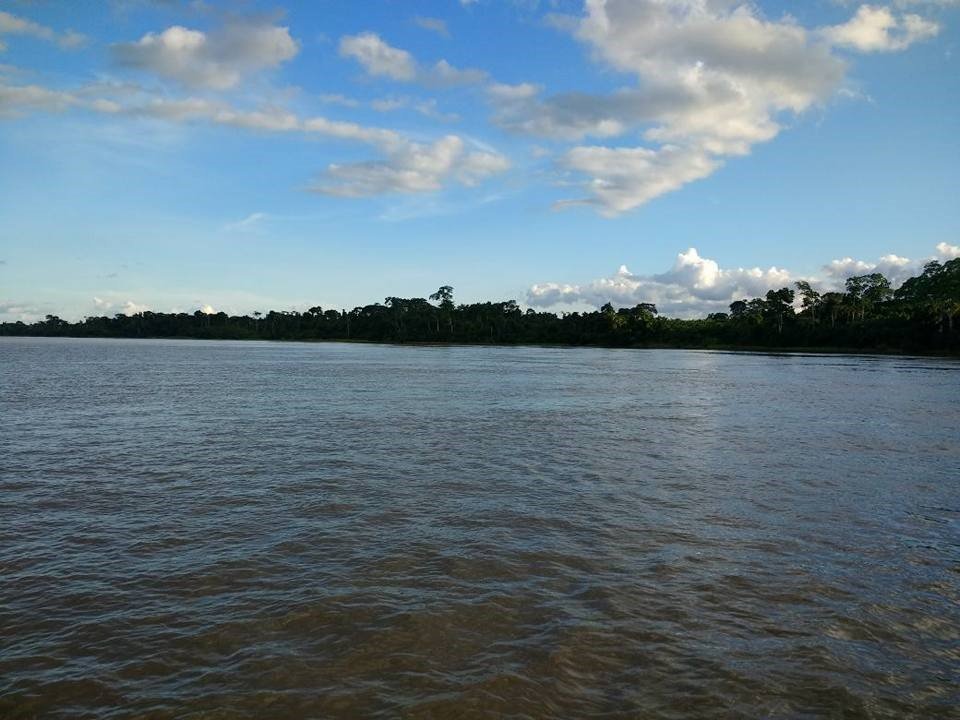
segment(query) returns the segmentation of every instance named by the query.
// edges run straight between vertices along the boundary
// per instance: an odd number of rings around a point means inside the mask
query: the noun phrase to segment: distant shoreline
[[[3,333],[0,337],[95,340],[151,340],[278,343],[379,345],[402,347],[462,347],[578,349],[643,350],[676,350],[755,354],[824,355],[857,355],[872,356],[960,358],[960,352],[948,350],[907,350],[890,348],[816,347],[794,346],[681,345],[675,344],[646,344],[626,345],[517,342],[409,341],[381,340],[357,338],[247,338],[148,335],[138,336],[123,336],[119,335],[101,336],[67,334],[49,335]]]
[[[877,273],[847,278],[845,292],[818,293],[805,281],[796,282],[796,291],[787,287],[768,291],[764,297],[732,301],[727,312],[716,312],[695,320],[662,316],[653,302],[616,308],[609,301],[593,311],[555,313],[522,308],[515,300],[455,304],[452,286],[443,285],[427,298],[386,297],[384,301],[340,310],[315,306],[303,311],[267,311],[235,316],[213,310],[169,313],[147,311],[109,316],[89,316],[73,323],[51,314],[30,324],[20,321],[0,323],[0,336],[30,336],[128,338],[189,338],[194,339],[371,342],[402,345],[522,346],[675,349],[794,353],[960,356],[960,262],[959,258],[943,263],[929,262],[921,275],[906,280],[895,292],[884,275]]]

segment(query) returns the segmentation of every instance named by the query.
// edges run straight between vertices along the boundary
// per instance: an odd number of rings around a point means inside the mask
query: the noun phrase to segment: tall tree
[[[794,291],[787,288],[782,288],[778,290],[770,290],[766,295],[766,315],[772,319],[777,328],[778,335],[783,333],[784,321],[786,317],[794,315],[793,304],[795,297]]]
[[[813,290],[809,282],[804,280],[795,282],[795,285],[802,298],[802,307],[810,316],[811,323],[816,324],[817,320],[817,311],[821,304],[821,295],[817,291]]]

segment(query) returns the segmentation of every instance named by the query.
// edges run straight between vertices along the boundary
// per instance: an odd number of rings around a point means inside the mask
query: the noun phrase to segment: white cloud
[[[534,84],[490,85],[487,92],[494,106],[494,122],[511,132],[566,141],[613,138],[640,132],[646,145],[620,142],[617,147],[586,146],[568,151],[561,167],[581,173],[586,196],[582,201],[609,215],[619,214],[710,174],[723,165],[723,158],[748,154],[754,145],[774,139],[782,129],[784,115],[797,115],[825,102],[843,86],[846,64],[832,49],[838,43],[874,49],[899,49],[936,32],[937,25],[916,15],[901,15],[864,5],[848,24],[817,30],[806,29],[788,15],[774,21],[764,17],[755,3],[744,0],[586,0],[583,17],[554,18],[554,24],[583,41],[596,61],[635,78],[635,83],[603,95],[573,92],[544,97]]]
[[[161,119],[170,122],[205,122],[263,132],[297,132],[362,143],[376,147],[383,155],[381,159],[349,164],[328,165],[324,180],[314,189],[321,193],[350,197],[359,197],[392,192],[422,192],[440,189],[447,181],[469,186],[508,169],[510,164],[506,157],[474,140],[469,141],[476,149],[468,150],[463,139],[455,135],[448,135],[431,144],[412,141],[394,130],[332,120],[319,116],[302,118],[281,108],[239,109],[223,101],[194,97],[174,99],[135,96],[119,102],[89,95],[85,87],[70,93],[49,90],[38,86],[13,86],[0,82],[0,116],[39,110],[61,110],[75,105],[95,112]],[[420,111],[434,111],[433,105]]]
[[[288,28],[260,22],[237,22],[208,33],[179,26],[172,26],[160,33],[148,33],[135,42],[115,44],[111,47],[115,58],[122,65],[148,71],[190,87],[224,90],[238,85],[245,76],[266,69],[273,68],[294,57],[299,49],[298,43],[290,36]]]
[[[93,301],[95,313],[102,314],[110,313],[114,311],[128,316],[143,312],[149,311],[150,308],[146,305],[134,302],[133,300],[127,300],[122,302],[114,300],[106,299],[94,296]]]
[[[137,303],[131,300],[128,300],[123,304],[122,309],[123,314],[130,315],[147,311],[151,308],[145,305]]]
[[[62,34],[58,40],[58,44],[65,49],[72,49],[82,47],[88,43],[88,38],[84,35],[78,32],[72,30],[68,30]]]
[[[924,265],[931,260],[937,260],[943,262],[960,257],[960,246],[942,242],[936,245],[934,254],[924,259],[914,260],[894,254],[883,255],[876,261],[866,261],[848,257],[833,260],[822,268],[825,277],[820,281],[825,290],[842,290],[845,279],[852,276],[876,273],[881,273],[891,281],[892,286],[896,287],[908,278],[920,274]]]
[[[537,95],[540,90],[540,86],[530,83],[522,83],[513,85],[500,83],[492,83],[487,87],[487,91],[493,98],[508,101],[523,100],[531,98]]]
[[[361,197],[392,193],[412,193],[438,190],[446,181],[453,180],[465,185],[473,185],[491,175],[505,171],[510,163],[503,155],[480,151],[468,152],[462,139],[454,135],[449,135],[431,144],[407,143],[392,150],[385,160],[346,164],[331,164],[322,180],[313,190],[324,194],[345,197]]]
[[[374,128],[349,122],[333,121],[320,117],[315,117],[303,121],[303,129],[307,132],[320,134],[340,139],[357,141],[378,146],[390,150],[406,145],[407,141],[398,133],[392,130],[380,128]]]
[[[39,111],[58,112],[80,102],[74,95],[34,85],[9,85],[0,81],[0,117],[20,115],[25,112]]]
[[[570,150],[561,161],[562,166],[592,177],[589,187],[591,195],[588,199],[558,202],[557,206],[561,207],[573,204],[596,204],[606,216],[618,214],[712,173],[718,162],[708,153],[698,148],[667,146],[654,150],[639,147],[629,148],[581,147]]]
[[[452,113],[444,113],[438,109],[438,104],[435,99],[419,100],[403,96],[401,97],[388,97],[375,99],[370,102],[370,108],[378,112],[390,112],[402,110],[412,110],[426,117],[446,122],[451,122],[459,119],[459,115]]]
[[[48,27],[25,18],[20,17],[4,11],[0,11],[0,35],[13,35],[30,36],[56,43],[64,49],[73,49],[84,45],[87,41],[86,36],[72,30],[59,33]],[[0,53],[6,48],[6,44],[0,43]]]
[[[691,317],[714,312],[725,312],[731,302],[737,299],[765,294],[767,290],[791,285],[791,276],[788,271],[773,267],[766,269],[722,269],[716,261],[701,257],[694,247],[679,253],[673,267],[665,273],[645,276],[633,274],[624,266],[611,276],[580,285],[545,283],[533,285],[527,293],[527,303],[534,307],[551,307],[557,305],[588,305],[597,307],[608,302],[620,307],[649,302],[656,304],[660,313],[677,317]]]
[[[29,302],[7,301],[0,301],[0,321],[5,322],[12,322],[21,321],[27,323],[31,323],[43,319],[46,314],[50,312],[49,308],[43,305],[36,304]]]
[[[353,59],[359,63],[370,76],[385,77],[402,82],[416,82],[429,87],[450,87],[460,85],[476,84],[484,81],[488,77],[485,72],[475,69],[458,69],[442,58],[431,66],[424,66],[417,62],[409,52],[389,45],[377,33],[365,32],[360,34],[341,38],[339,51],[341,56]]]
[[[639,275],[632,273],[624,266],[611,276],[579,284],[568,284],[549,282],[534,284],[527,292],[527,303],[533,307],[549,308],[557,306],[598,307],[607,302],[619,307],[627,307],[646,302],[654,303],[662,314],[675,317],[698,317],[714,312],[725,312],[734,300],[764,296],[768,290],[792,286],[796,280],[806,279],[819,291],[843,291],[845,279],[852,276],[880,272],[896,287],[909,277],[919,274],[926,262],[933,259],[946,260],[960,256],[960,247],[941,242],[937,247],[934,257],[916,261],[893,254],[884,255],[875,262],[866,262],[848,257],[823,265],[821,277],[803,277],[779,267],[723,269],[715,260],[702,257],[694,247],[679,253],[671,269],[661,274]]]
[[[493,117],[494,123],[509,131],[530,136],[561,140],[580,140],[586,137],[604,138],[622,135],[636,121],[613,107],[625,95],[599,96],[582,93],[568,93],[543,99],[539,97],[542,88],[527,82],[515,85],[492,84],[487,87],[487,93],[495,108]]]
[[[400,81],[413,81],[417,74],[417,67],[412,55],[406,51],[390,46],[375,33],[366,32],[353,36],[346,36],[341,39],[339,51],[341,56],[351,58],[361,64],[369,75],[387,77]]]
[[[153,98],[144,103],[121,106],[119,111],[131,115],[157,118],[177,122],[183,122],[203,120],[217,124],[252,130],[275,132],[301,132],[321,135],[337,139],[355,141],[390,148],[402,145],[406,142],[399,133],[388,129],[365,126],[350,122],[336,121],[320,116],[302,118],[283,109],[268,107],[256,110],[240,110],[227,103],[203,98],[188,97],[180,99]],[[0,86],[0,107],[2,107],[2,86]]]
[[[916,42],[936,36],[940,30],[940,26],[915,14],[896,16],[889,8],[870,5],[861,5],[858,9],[854,17],[844,24],[824,28],[820,31],[822,36],[833,45],[850,48],[862,52],[888,52],[904,50]]]
[[[28,35],[45,39],[51,39],[54,35],[53,31],[49,28],[24,18],[19,17],[7,12],[0,11],[0,34],[7,34]]]
[[[960,245],[951,245],[945,242],[941,242],[936,247],[938,258],[945,261],[953,259],[960,258]]]
[[[444,37],[450,37],[449,30],[445,21],[441,19],[432,17],[417,16],[413,19],[415,24],[424,29],[438,34]]]
[[[893,285],[898,285],[907,278],[916,274],[921,264],[895,254],[883,255],[877,262],[868,262],[848,257],[834,260],[823,266],[826,286],[831,289],[841,289],[846,278],[854,276],[879,272],[887,277]]]
[[[586,0],[584,17],[563,24],[587,45],[596,60],[636,78],[637,84],[606,95],[571,93],[541,98],[532,86],[491,87],[495,122],[511,131],[563,140],[617,137],[639,129],[650,146],[578,147],[568,152],[562,166],[582,174],[587,197],[581,201],[596,206],[607,215],[619,214],[716,171],[724,157],[748,154],[754,144],[771,140],[781,130],[781,113],[800,113],[825,100],[842,84],[845,63],[830,53],[830,48],[789,17],[774,22],[764,18],[754,4],[732,0]]]
[[[471,68],[459,69],[453,66],[445,60],[441,59],[428,69],[420,71],[420,81],[426,85],[436,87],[451,87],[461,85],[479,84],[487,79],[487,73],[481,70]]]

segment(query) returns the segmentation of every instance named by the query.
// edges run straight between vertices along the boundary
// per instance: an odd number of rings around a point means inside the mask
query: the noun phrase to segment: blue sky
[[[416,0],[216,3],[132,0],[85,4],[17,0],[0,3],[0,319],[33,319],[49,312],[69,318],[134,311],[348,308],[394,295],[422,297],[449,283],[460,302],[507,299],[550,310],[655,302],[666,315],[695,316],[803,278],[830,289],[852,273],[880,270],[897,282],[929,258],[959,255],[960,75],[957,65],[960,0],[890,0],[869,4],[831,0],[798,3],[726,0]]]

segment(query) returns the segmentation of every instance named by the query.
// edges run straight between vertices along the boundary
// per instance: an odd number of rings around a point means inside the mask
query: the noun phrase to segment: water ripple
[[[2,339],[0,347],[0,717],[7,718],[714,718],[960,718],[960,442],[960,363],[942,360],[530,348],[414,348],[328,344]]]

